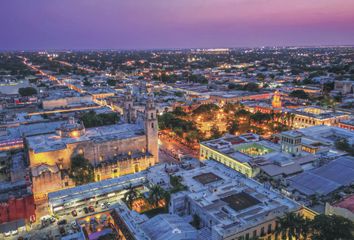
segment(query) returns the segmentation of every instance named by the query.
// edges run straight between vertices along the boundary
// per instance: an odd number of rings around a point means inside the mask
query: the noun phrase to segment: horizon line
[[[319,45],[294,45],[260,46],[256,46],[250,47],[252,46],[234,47],[193,47],[187,48],[189,47],[177,48],[179,47],[173,48],[174,47],[168,48],[86,48],[51,48],[47,49],[43,48],[43,49],[39,48],[29,49],[0,49],[0,53],[7,52],[37,52],[41,51],[52,52],[65,52],[69,51],[73,52],[94,51],[166,51],[171,50],[169,51],[187,50],[210,49],[227,49],[231,50],[238,49],[257,49],[268,48],[266,49],[273,48],[313,48],[329,48],[333,47],[338,48],[343,48],[348,47],[353,48],[354,44],[323,44]]]

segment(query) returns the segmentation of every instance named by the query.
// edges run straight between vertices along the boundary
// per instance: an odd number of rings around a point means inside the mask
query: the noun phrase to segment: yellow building
[[[55,133],[32,136],[26,138],[26,143],[31,169],[33,177],[34,191],[40,191],[37,198],[45,198],[48,192],[55,191],[72,186],[72,184],[64,184],[65,180],[61,177],[70,167],[72,157],[79,154],[84,156],[91,164],[94,168],[95,181],[99,181],[141,171],[158,163],[158,128],[156,110],[152,100],[148,100],[143,117],[143,121],[138,123],[128,123],[105,126],[86,129],[81,122],[71,119],[66,123],[62,124]],[[43,185],[52,185],[42,189]]]
[[[291,123],[293,128],[304,128],[318,125],[337,126],[340,121],[349,119],[349,114],[344,112],[338,112],[340,111],[335,112],[316,107],[309,107],[301,109],[300,109],[293,111],[294,117],[290,122]]]
[[[238,136],[230,135],[225,135],[224,137],[200,143],[200,160],[204,160],[211,159],[221,163],[249,177],[254,177],[259,173],[259,169],[254,163],[260,156],[264,156],[277,151],[270,146],[266,146],[267,142],[265,141],[260,141],[259,136],[254,134],[249,133]]]

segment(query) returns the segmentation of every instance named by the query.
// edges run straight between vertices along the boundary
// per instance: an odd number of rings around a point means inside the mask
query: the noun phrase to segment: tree
[[[76,184],[77,185],[81,185],[89,183],[94,181],[94,170],[92,165],[91,164],[83,155],[79,154],[72,157],[71,159],[70,176]]]
[[[233,120],[232,122],[228,124],[227,129],[230,134],[235,134],[239,129],[239,125],[237,121],[238,120]]]
[[[336,148],[340,150],[348,152],[349,154],[354,156],[354,148],[353,146],[349,144],[348,140],[346,138],[342,138],[337,140],[336,139],[335,144]]]
[[[84,86],[92,86],[92,83],[87,79],[89,78],[85,77],[83,83]]]
[[[174,95],[178,97],[183,97],[184,95],[184,93],[182,92],[175,92]]]
[[[189,223],[197,229],[201,229],[200,228],[201,221],[200,218],[197,214],[193,214],[193,218],[192,222]]]
[[[96,112],[91,110],[91,111],[88,112],[81,115],[80,119],[84,124],[85,127],[89,128],[107,125],[117,124],[115,123],[119,122],[120,118],[117,114],[118,113],[106,113],[96,114]]]
[[[327,82],[322,85],[322,89],[324,93],[328,93],[334,89],[334,82]]]
[[[347,240],[354,239],[353,230],[354,232],[354,223],[347,219],[340,216],[332,215],[330,216],[321,214],[316,216],[312,222],[312,240]]]
[[[210,103],[212,104],[205,104],[200,106],[194,110],[193,109],[193,114],[198,115],[196,114],[201,114],[210,113],[214,111],[219,110],[219,107],[217,105]]]
[[[211,138],[214,139],[219,138],[223,135],[222,134],[219,129],[217,125],[213,125],[211,128],[210,133],[211,131]]]
[[[26,87],[24,88],[19,88],[19,90],[18,91],[21,96],[30,96],[35,95],[37,94],[37,90],[35,88],[31,87]]]
[[[132,185],[130,185],[129,188],[128,188],[126,193],[125,193],[123,198],[124,200],[127,204],[130,209],[132,206],[132,202],[133,204],[134,200],[138,199],[140,195],[139,191],[135,188],[132,187]]]
[[[177,116],[187,116],[187,113],[180,107],[176,107],[172,113],[173,114]]]
[[[300,239],[302,223],[303,223],[303,217],[299,214],[293,212],[289,212],[284,216],[280,218],[277,219],[278,223],[280,226],[276,229],[276,233],[281,235],[281,239],[291,239],[295,238],[296,239]]]
[[[111,86],[115,86],[117,82],[118,81],[116,81],[113,79],[108,79],[107,82],[107,84]]]
[[[231,111],[235,111],[237,109],[237,105],[232,103],[226,103],[223,107],[223,109],[225,113],[229,113]]]
[[[292,91],[289,95],[291,97],[302,99],[309,99],[309,95],[303,90],[296,90]]]
[[[157,207],[160,200],[165,199],[163,198],[167,195],[166,194],[163,188],[158,185],[155,185],[151,187],[149,191],[148,199],[147,199],[149,203],[155,207]]]
[[[243,90],[248,91],[254,92],[258,92],[259,90],[259,85],[257,83],[249,82],[251,83],[247,83],[243,88]]]

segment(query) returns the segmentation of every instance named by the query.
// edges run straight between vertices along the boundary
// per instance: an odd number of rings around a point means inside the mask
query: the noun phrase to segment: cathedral
[[[99,181],[141,171],[158,163],[158,125],[156,111],[152,94],[148,95],[144,111],[138,111],[134,108],[133,99],[130,93],[126,93],[124,100],[124,112],[123,110],[124,123],[106,126],[90,128],[86,129],[82,122],[72,118],[57,129],[56,133],[33,136],[26,138],[26,142],[32,175],[33,186],[33,190],[36,200],[46,199],[47,193],[74,186],[74,184],[68,176],[67,171],[70,167],[72,157],[79,154],[84,156],[91,163],[94,168],[94,175],[95,181]]]
[[[272,105],[273,109],[280,109],[282,108],[281,95],[279,91],[275,91],[274,94],[272,101]]]

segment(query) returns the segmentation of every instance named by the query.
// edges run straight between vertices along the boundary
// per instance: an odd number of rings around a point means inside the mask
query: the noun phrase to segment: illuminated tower
[[[282,108],[281,97],[280,93],[279,91],[275,91],[274,96],[273,94],[272,106],[273,108],[278,109]]]
[[[126,93],[125,91],[124,106],[123,113],[125,122],[129,123],[133,123],[135,118],[134,115],[133,100],[130,92],[128,90]]]
[[[159,159],[158,155],[159,151],[158,142],[158,123],[155,105],[154,104],[154,100],[152,96],[153,95],[149,95],[146,105],[145,110],[145,126],[146,142],[147,148],[146,146],[147,151],[153,155],[155,159],[155,163],[158,163]]]

